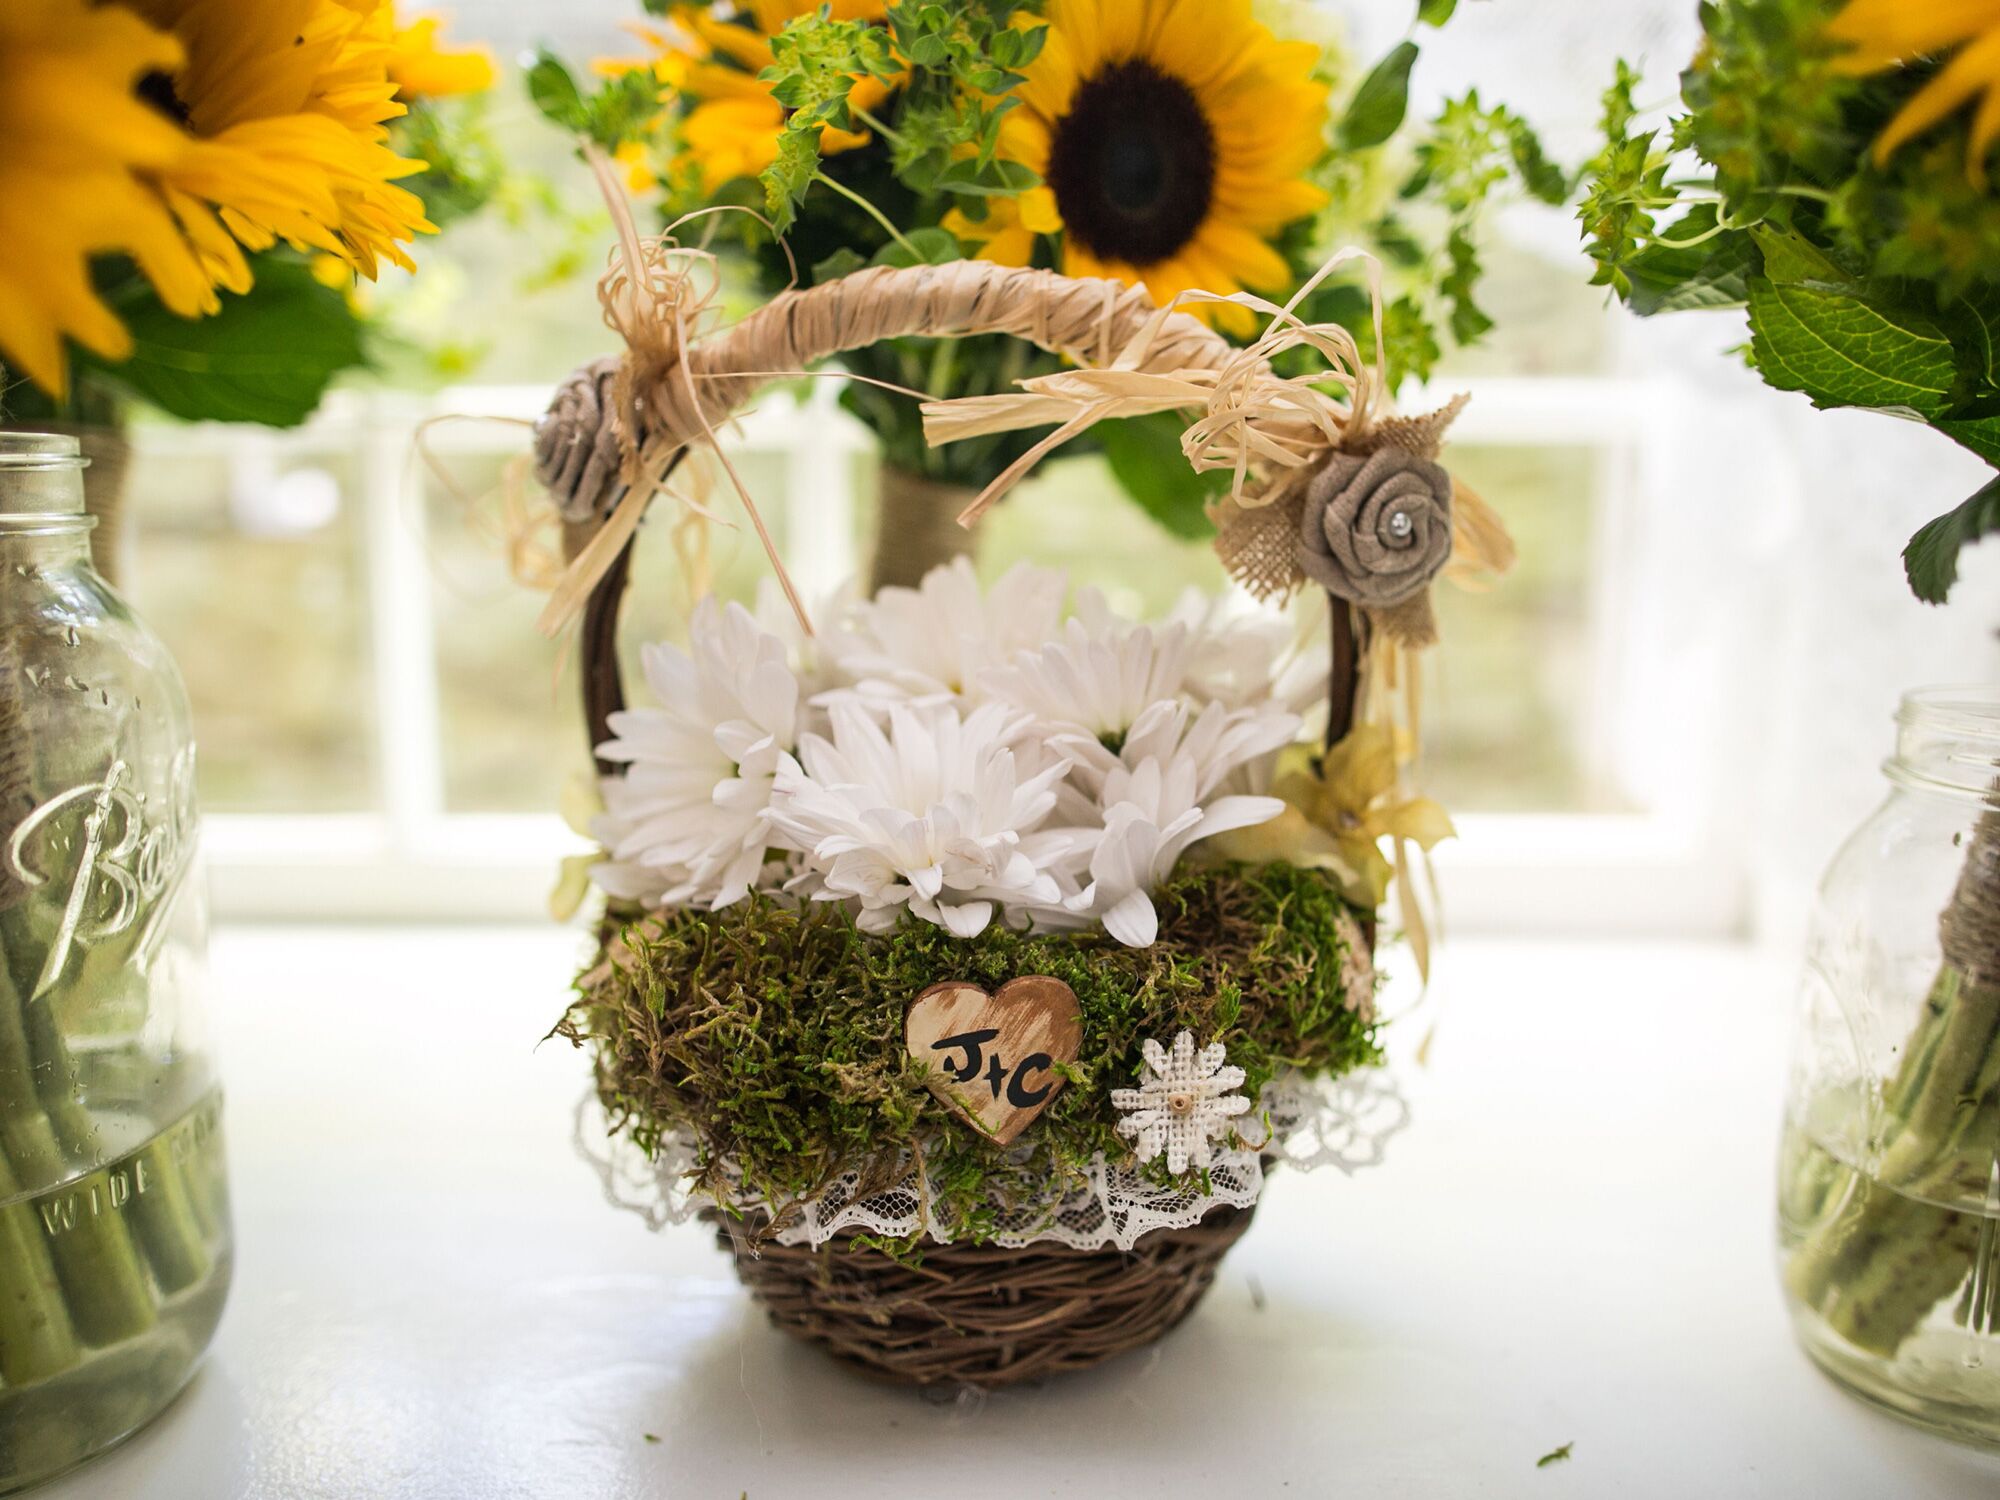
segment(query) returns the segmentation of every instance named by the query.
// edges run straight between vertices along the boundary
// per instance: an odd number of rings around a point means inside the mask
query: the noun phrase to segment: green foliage
[[[392,146],[399,155],[423,161],[425,171],[404,183],[423,200],[426,217],[441,229],[481,211],[504,189],[507,168],[486,126],[483,98],[464,101],[417,101],[393,126]]]
[[[1093,432],[1115,477],[1146,513],[1173,536],[1193,540],[1206,539],[1212,532],[1206,506],[1229,488],[1229,475],[1222,471],[1195,472],[1189,465],[1180,444],[1185,423],[1174,413],[1158,413],[1100,424]]]
[[[888,9],[886,27],[817,15],[800,16],[772,39],[773,65],[761,75],[788,111],[776,160],[763,174],[766,211],[779,233],[790,228],[813,182],[820,181],[822,129],[857,129],[852,90],[861,79],[894,80],[909,66],[893,129],[876,119],[863,122],[886,135],[894,173],[915,191],[984,196],[1016,194],[1040,182],[1033,171],[995,157],[999,124],[1014,101],[1005,96],[1024,79],[1020,72],[1041,50],[1047,28],[1011,28],[1012,3],[941,5],[932,0],[907,0]]]
[[[1125,1157],[1109,1095],[1138,1076],[1141,1043],[1191,1028],[1202,1044],[1221,1040],[1252,1096],[1284,1070],[1333,1075],[1379,1060],[1374,1025],[1348,1006],[1343,974],[1356,918],[1324,875],[1273,865],[1183,873],[1156,894],[1162,937],[1151,949],[1126,949],[1100,933],[1034,934],[994,927],[968,941],[912,919],[885,936],[861,935],[838,906],[810,905],[803,910],[758,897],[718,913],[674,912],[627,926],[618,940],[631,955],[580,986],[581,997],[559,1030],[595,1053],[600,1091],[615,1124],[650,1152],[668,1130],[693,1136],[705,1169],[728,1157],[759,1197],[779,1205],[816,1191],[849,1169],[871,1182],[892,1180],[917,1156],[945,1212],[976,1239],[989,1230],[988,1188],[1028,1196],[1054,1179],[1079,1179],[1097,1153]],[[1084,1040],[1065,1087],[1022,1139],[1026,1159],[1012,1160],[935,1099],[901,1045],[904,1010],[922,989],[949,978],[994,989],[1028,973],[1058,977],[1078,995]]]
[[[1414,143],[1414,167],[1399,189],[1397,207],[1377,222],[1373,237],[1385,255],[1404,270],[1408,287],[1385,311],[1385,344],[1392,382],[1408,376],[1427,377],[1443,353],[1443,334],[1460,346],[1477,343],[1494,325],[1475,297],[1484,272],[1479,253],[1479,225],[1497,193],[1511,185],[1537,201],[1560,205],[1569,198],[1570,180],[1548,157],[1531,125],[1504,105],[1486,106],[1476,90],[1445,102]],[[1425,212],[1440,221],[1435,234],[1420,235],[1409,226],[1408,217]],[[1342,317],[1356,336],[1372,338],[1372,330]],[[1355,310],[1366,322],[1366,301]]]
[[[1420,53],[1417,44],[1405,39],[1376,64],[1356,92],[1338,126],[1337,133],[1340,144],[1353,151],[1379,146],[1389,140],[1402,125],[1407,111],[1410,74]]]
[[[1881,303],[1847,287],[1807,282],[1780,282],[1757,276],[1748,283],[1753,362],[1769,385],[1806,394],[1820,407],[1859,406],[1935,417],[1950,405],[1957,376],[1952,344],[1934,325],[1891,303]]]
[[[1002,161],[995,156],[1000,123],[1017,102],[1010,96],[1046,43],[1047,27],[1012,25],[1012,16],[1023,7],[1000,0],[977,0],[959,7],[907,0],[888,9],[887,21],[901,54],[913,64],[890,145],[893,170],[914,190],[978,197],[1017,193],[1039,184],[1040,178],[1019,163]]]
[[[1037,0],[897,0],[879,23],[835,19],[823,10],[795,18],[772,40],[773,62],[760,76],[786,111],[774,158],[754,183],[671,182],[664,209],[669,218],[718,201],[756,206],[791,252],[776,252],[765,224],[744,215],[711,221],[715,230],[749,245],[767,294],[792,285],[801,266],[819,283],[870,265],[935,263],[969,252],[942,224],[950,212],[976,225],[1041,183],[1033,170],[997,154],[1001,125],[1019,103],[1014,90],[1045,47]],[[1481,216],[1506,192],[1559,204],[1571,186],[1522,117],[1471,95],[1448,102],[1435,119],[1415,126],[1405,118],[1418,44],[1406,39],[1356,84],[1331,57],[1323,72],[1341,100],[1313,176],[1335,201],[1324,215],[1287,226],[1275,244],[1301,282],[1335,250],[1359,241],[1392,262],[1384,323],[1390,379],[1428,375],[1446,346],[1477,340],[1492,327],[1477,299]],[[1014,355],[1003,340],[960,341],[953,349],[903,340],[843,357],[855,373],[945,398],[1008,390],[1012,380],[1056,367],[1039,354]],[[891,464],[936,478],[982,486],[1030,445],[1037,434],[997,434],[932,451],[909,399],[853,385],[841,397],[881,438]],[[1213,485],[1195,478],[1163,437],[1172,418],[1162,417],[1100,439],[1087,437],[1066,451],[1106,450],[1121,483],[1145,483],[1141,506],[1176,534],[1193,534]],[[1300,311],[1317,322],[1332,312],[1372,349],[1372,320],[1358,268],[1320,290]],[[1455,5],[1426,0],[1418,19],[1434,28],[1451,19]],[[1036,264],[1061,264],[1059,241],[1037,239],[1030,252]],[[824,151],[827,128],[864,134],[867,143]],[[667,158],[684,107],[669,103],[662,116]],[[1285,358],[1288,374],[1310,367],[1305,352]],[[746,24],[736,12],[719,13],[726,24]],[[1383,188],[1400,188],[1385,211]]]
[[[1456,10],[1457,0],[1420,0],[1418,15],[1418,22],[1440,28],[1449,21]]]
[[[1966,116],[1961,113],[1879,163],[1871,145],[1939,66],[1929,61],[1864,79],[1844,74],[1824,25],[1834,10],[1827,0],[1713,0],[1702,7],[1704,46],[1682,78],[1682,112],[1662,126],[1641,124],[1634,102],[1635,72],[1623,62],[1605,100],[1602,147],[1588,168],[1581,217],[1598,284],[1608,285],[1640,313],[1745,305],[1751,326],[1750,360],[1768,384],[1803,394],[1820,407],[1858,406],[1913,417],[2000,466],[2000,375],[1993,310],[2000,307],[2000,199],[1968,180]],[[1921,531],[1906,556],[1918,596],[1940,601],[1957,570],[1941,553],[1978,537],[1988,512],[1975,501]]]
[[[542,48],[527,71],[526,84],[531,101],[546,119],[570,134],[590,140],[607,151],[644,136],[661,107],[660,86],[650,73],[642,68],[607,79],[593,92],[584,92],[563,60]]]
[[[132,335],[134,350],[130,360],[111,366],[84,356],[90,375],[181,419],[252,422],[280,428],[299,425],[317,408],[335,374],[365,363],[362,330],[343,294],[319,283],[299,258],[275,252],[255,259],[253,289],[240,296],[224,293],[220,312],[201,320],[184,319],[165,308],[145,283],[133,278],[110,300]]]
[[[1957,578],[1959,552],[1982,537],[2000,531],[2000,476],[1980,489],[1957,509],[1927,524],[1915,534],[1903,553],[1908,581],[1919,598],[1934,604],[1943,603]]]

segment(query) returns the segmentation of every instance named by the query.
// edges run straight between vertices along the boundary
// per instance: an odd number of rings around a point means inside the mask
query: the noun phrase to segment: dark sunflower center
[[[1215,137],[1198,101],[1186,84],[1141,60],[1112,65],[1078,86],[1069,111],[1054,130],[1047,175],[1068,234],[1096,257],[1144,266],[1171,258],[1191,240],[1210,209],[1215,177]]]
[[[140,99],[183,126],[189,123],[190,111],[175,92],[171,76],[164,71],[154,71],[142,76],[135,90]]]

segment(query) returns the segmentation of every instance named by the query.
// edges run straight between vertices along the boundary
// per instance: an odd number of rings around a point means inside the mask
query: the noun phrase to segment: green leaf
[[[1977,417],[1937,420],[1932,424],[1942,433],[1996,467],[2000,467],[2000,416]]]
[[[893,240],[882,247],[874,258],[873,264],[897,267],[908,267],[920,264],[945,264],[963,258],[963,250],[957,238],[949,231],[937,226],[912,229],[903,235],[908,247]]]
[[[102,366],[109,375],[141,399],[181,419],[249,422],[275,427],[298,426],[317,408],[334,374],[364,363],[361,329],[343,294],[318,283],[305,263],[269,255],[253,262],[255,285],[243,296],[224,295],[219,313],[199,320],[183,319],[168,310],[143,286],[118,308],[135,342],[132,357],[121,364]]]
[[[1447,240],[1448,272],[1439,280],[1438,289],[1450,307],[1450,326],[1453,339],[1462,346],[1474,343],[1494,326],[1491,318],[1475,303],[1475,292],[1482,273],[1476,246],[1469,234],[1462,229],[1454,229]]]
[[[1414,42],[1404,41],[1383,58],[1362,82],[1336,132],[1341,145],[1351,149],[1365,149],[1381,145],[1393,136],[1404,120],[1407,111],[1409,78],[1420,51]]]
[[[559,127],[574,133],[582,133],[587,128],[588,118],[583,96],[568,68],[556,55],[545,48],[538,51],[526,77],[526,84],[531,101],[543,116]]]
[[[1978,382],[1991,391],[2000,391],[2000,294],[1987,291],[1978,297],[1958,300],[1948,308],[1949,326],[1960,335],[1959,343],[1972,373]]]
[[[784,235],[796,219],[796,211],[819,168],[818,131],[809,129],[787,129],[779,135],[777,155],[760,177],[764,187],[766,212],[775,233]]]
[[[1178,414],[1167,412],[1101,423],[1093,431],[1115,477],[1139,507],[1171,534],[1182,539],[1208,539],[1214,532],[1206,512],[1207,503],[1228,488],[1228,474],[1218,471],[1195,473],[1179,446],[1186,423]]]
[[[1814,282],[1834,284],[1852,281],[1847,271],[1820,248],[1796,232],[1764,222],[1749,231],[1763,258],[1763,274],[1772,282],[1787,283]],[[1713,223],[1713,206],[1705,206],[1707,217],[1703,223]]]
[[[1759,276],[1748,282],[1753,361],[1768,383],[1779,389],[1804,392],[1820,407],[1847,406],[1908,411],[1929,419],[1949,410],[1959,377],[1955,355],[1949,340],[1925,319],[1847,286],[1806,282],[1783,284]]]
[[[1666,241],[1701,241],[1697,244],[1669,244],[1657,239],[1626,262],[1625,269],[1631,284],[1626,300],[1642,317],[1664,312],[1742,306],[1748,301],[1750,275],[1757,267],[1754,241],[1738,231],[1715,233],[1716,207],[1701,203],[1663,233]]]
[[[1015,196],[1041,184],[1041,177],[1021,163],[996,157],[984,163],[969,159],[953,162],[939,173],[934,182],[935,188],[960,194],[980,196]]]
[[[1914,593],[1927,603],[1943,604],[1958,576],[1958,558],[1961,550],[1987,535],[2000,531],[2000,477],[1996,477],[1953,511],[1925,525],[1913,537],[1903,553],[1907,577]]]
[[[1418,22],[1436,27],[1442,27],[1450,20],[1455,11],[1457,0],[1420,0],[1418,11]]]
[[[1568,201],[1572,182],[1562,168],[1549,158],[1540,137],[1524,119],[1507,112],[1505,119],[1511,157],[1523,186],[1534,198],[1551,206],[1560,207]]]
[[[606,81],[584,104],[584,130],[598,145],[613,153],[627,141],[644,138],[661,108],[661,90],[657,81],[649,71],[641,69],[625,73]]]
[[[865,267],[869,263],[851,247],[843,245],[811,267],[811,283],[816,285],[843,277]]]

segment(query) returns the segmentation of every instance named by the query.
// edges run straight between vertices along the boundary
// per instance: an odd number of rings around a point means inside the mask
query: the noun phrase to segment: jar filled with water
[[[1885,767],[1892,791],[1839,851],[1821,886],[1809,952],[1780,1165],[1778,1226],[1782,1277],[1800,1339],[1820,1366],[1858,1395],[1912,1421],[1965,1441],[2000,1447],[2000,687],[1915,692],[1902,702],[1896,751]]]
[[[154,1417],[187,1383],[218,1322],[230,1277],[231,1245],[219,1097],[202,1021],[206,926],[197,852],[193,746],[185,691],[169,654],[90,565],[79,447],[73,438],[0,433],[0,1120],[0,1494],[39,1482],[110,1446]]]

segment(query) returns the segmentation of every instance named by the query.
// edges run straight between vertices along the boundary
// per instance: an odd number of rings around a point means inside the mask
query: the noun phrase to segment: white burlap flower
[[[709,597],[692,614],[687,652],[663,644],[645,647],[641,657],[645,677],[660,707],[621,710],[608,720],[614,738],[597,748],[602,759],[627,764],[628,770],[603,782],[606,812],[592,827],[611,858],[593,869],[593,878],[611,895],[656,904],[721,907],[743,898],[759,879],[768,842],[765,820],[779,758],[796,745],[801,696],[782,642],[761,630],[741,605],[720,606]]]
[[[1076,836],[1068,830],[1037,831],[1057,804],[1055,788],[1069,770],[1069,761],[1047,755],[1031,721],[1001,703],[988,704],[963,717],[952,706],[896,706],[889,711],[887,732],[858,702],[835,702],[830,708],[831,736],[803,735],[797,756],[781,756],[770,814],[771,828],[803,853],[805,868],[793,885],[818,900],[853,900],[863,931],[887,931],[906,910],[963,938],[982,932],[997,911],[1060,904],[1066,892],[1055,872],[1075,863]]]
[[[1218,1042],[1196,1053],[1192,1032],[1182,1029],[1174,1039],[1171,1052],[1150,1038],[1141,1046],[1145,1064],[1137,1088],[1113,1090],[1112,1102],[1123,1114],[1116,1127],[1120,1135],[1135,1139],[1135,1155],[1142,1164],[1165,1154],[1169,1171],[1178,1176],[1191,1165],[1205,1169],[1211,1162],[1211,1143],[1231,1133],[1231,1120],[1250,1110],[1249,1098],[1234,1092],[1246,1081],[1243,1068],[1225,1065],[1225,1048]]]

